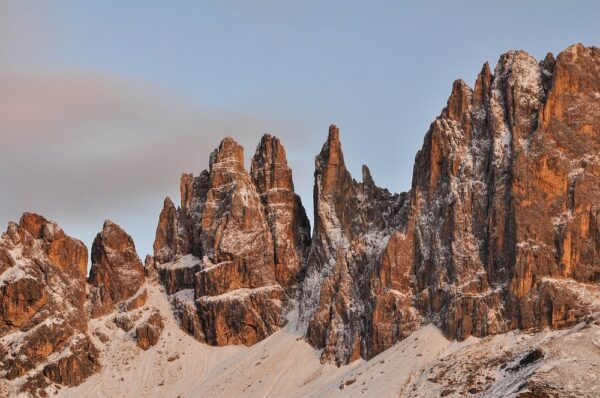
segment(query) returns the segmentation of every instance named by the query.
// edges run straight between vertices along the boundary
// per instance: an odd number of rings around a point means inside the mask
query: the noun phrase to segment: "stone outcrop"
[[[124,230],[109,220],[105,220],[102,231],[96,237],[92,246],[91,258],[92,264],[89,279],[90,289],[91,315],[95,318],[113,312],[116,305],[127,300],[136,294],[145,281],[145,272],[144,267],[136,252],[133,240]]]
[[[141,307],[146,304],[148,298],[148,294],[146,289],[141,289],[138,293],[129,299],[123,302],[118,306],[121,311],[132,311]]]
[[[243,148],[230,138],[226,138],[211,155],[209,168],[196,177],[190,174],[183,174],[180,181],[181,205],[177,209],[168,197],[159,218],[154,247],[154,263],[161,281],[170,297],[183,328],[198,339],[215,345],[232,344],[252,344],[271,334],[286,322],[284,314],[289,297],[295,293],[304,268],[306,255],[310,242],[308,221],[299,198],[293,191],[291,171],[287,165],[284,149],[276,138],[265,135],[255,154],[250,174],[244,167]]]
[[[300,282],[303,277],[305,261],[310,243],[310,226],[299,196],[295,193],[292,178],[292,172],[288,165],[285,150],[277,137],[264,134],[252,160],[250,174],[266,211],[266,218],[272,234],[274,249],[275,273],[277,282],[287,290],[291,289]]]
[[[422,308],[432,317],[439,313],[444,330],[452,337],[483,336],[517,328],[526,329],[564,326],[575,323],[585,311],[578,300],[564,300],[573,294],[567,280],[595,283],[600,251],[590,226],[599,197],[598,139],[594,132],[600,121],[593,93],[600,89],[599,70],[600,54],[597,49],[575,45],[562,52],[555,61],[550,54],[541,64],[523,51],[511,51],[501,57],[493,75],[485,65],[473,92],[461,82],[456,83],[446,109],[433,125],[417,158],[413,194],[419,203],[415,203],[418,233],[417,250],[424,255],[415,259],[416,273]],[[445,215],[436,221],[435,214]],[[558,98],[568,99],[560,105]]]
[[[435,322],[451,338],[488,335],[512,330],[570,326],[587,313],[585,302],[576,299],[580,284],[596,284],[599,280],[598,144],[597,133],[598,49],[574,45],[555,58],[550,53],[541,63],[521,50],[503,54],[493,72],[486,62],[477,78],[473,89],[461,80],[455,81],[446,107],[433,122],[416,157],[411,190],[397,195],[376,186],[365,165],[361,182],[355,181],[346,169],[337,127],[331,125],[327,141],[316,159],[314,198],[315,224],[311,243],[306,217],[294,189],[284,149],[276,138],[264,135],[252,160],[250,174],[244,170],[242,148],[227,138],[211,157],[211,168],[197,177],[182,175],[180,209],[167,198],[158,224],[154,258],[161,279],[176,305],[179,318],[191,334],[212,344],[253,344],[277,328],[276,306],[295,295],[300,282],[300,326],[305,328],[307,341],[322,350],[322,360],[343,364],[360,357],[369,358],[393,345],[424,323]],[[252,325],[253,337],[225,316],[233,311]],[[255,298],[259,288],[278,293],[274,296]]]
[[[145,319],[138,324],[135,330],[135,335],[137,344],[141,349],[146,350],[155,345],[158,341],[162,332],[164,325],[161,315],[158,311],[154,311]]]
[[[354,183],[344,166],[336,128],[331,128],[327,143],[316,160],[315,187],[315,228],[300,308],[307,327],[307,340],[323,350],[323,359],[344,363],[362,356],[368,358],[400,340],[421,323],[434,322],[451,338],[463,339],[471,335],[484,336],[514,329],[533,329],[570,326],[589,313],[585,300],[578,299],[584,286],[599,283],[600,242],[598,233],[600,113],[596,98],[600,89],[600,50],[574,44],[555,58],[550,54],[540,63],[523,51],[511,51],[502,55],[493,73],[485,63],[472,90],[462,81],[455,81],[447,106],[432,124],[416,157],[411,191],[376,207],[372,193],[364,192],[370,177]],[[376,245],[360,242],[363,237],[377,236]],[[378,224],[376,214],[386,214]],[[359,205],[364,197],[369,206]]]
[[[91,375],[100,370],[100,353],[88,331],[90,314],[95,317],[113,312],[122,314],[115,322],[136,316],[128,312],[144,306],[148,298],[147,290],[142,288],[145,271],[136,253],[132,239],[118,226],[109,221],[105,222],[102,232],[95,239],[92,252],[92,265],[88,286],[86,282],[88,258],[87,249],[83,243],[66,235],[58,225],[36,214],[25,213],[18,224],[10,223],[6,232],[0,239],[0,377],[16,381],[17,389],[35,396],[44,395],[46,387],[54,383],[70,386],[78,385]],[[147,328],[140,332],[144,345],[158,337],[163,327],[158,328],[156,322],[149,322]],[[141,321],[131,326],[142,327]]]
[[[69,354],[63,356],[43,367],[43,375],[52,382],[68,386],[75,386],[80,384],[90,375],[100,370],[99,359],[100,354],[94,345],[86,338],[75,341],[71,346]]]
[[[99,369],[98,357],[87,335],[86,290],[87,249],[83,243],[66,235],[58,225],[36,214],[24,213],[18,224],[10,223],[7,230],[0,239],[0,375],[10,380],[20,377],[27,378],[23,388],[30,388],[32,392],[47,385],[50,381],[74,386]]]
[[[333,360],[339,364],[370,354],[372,322],[368,316],[372,311],[370,279],[376,271],[380,256],[390,237],[405,222],[408,200],[408,194],[394,195],[376,186],[367,167],[363,166],[363,182],[354,181],[345,166],[337,127],[332,125],[329,130],[329,136],[321,152],[316,158],[315,184],[314,193],[315,227],[301,299],[302,322],[306,324],[308,341],[316,347],[323,349],[322,360]]]
[[[309,343],[320,350],[321,360],[342,364],[379,354],[426,323],[435,323],[451,340],[486,336],[518,329],[529,331],[569,327],[597,316],[600,286],[600,49],[573,45],[555,57],[550,53],[540,63],[523,51],[510,51],[501,56],[493,71],[486,62],[472,88],[460,80],[454,82],[447,105],[430,126],[414,164],[412,185],[408,192],[394,194],[376,185],[367,166],[363,166],[361,182],[354,180],[346,168],[338,127],[331,125],[326,142],[315,160],[313,237],[300,197],[296,195],[285,151],[277,137],[264,135],[246,171],[242,146],[226,137],[210,157],[209,170],[181,176],[179,207],[166,197],[158,222],[153,254],[142,265],[130,235],[108,220],[92,245],[90,274],[86,284],[87,250],[83,243],[67,236],[58,225],[36,214],[25,213],[18,224],[12,222],[0,239],[0,377],[35,395],[51,384],[76,385],[100,369],[100,355],[110,342],[106,333],[126,338],[121,342],[147,351],[160,341],[166,319],[156,295],[165,290],[181,327],[199,341],[212,345],[255,344],[284,326],[294,304],[299,306],[299,325]],[[547,388],[531,381],[530,391]]]
[[[176,260],[171,262],[160,264],[156,267],[159,277],[168,295],[178,291],[195,288],[196,275],[203,267],[202,260],[190,254],[187,255],[180,257]]]
[[[204,340],[208,343],[214,345],[251,345],[267,337],[286,323],[283,304],[287,298],[282,287],[278,285],[272,285],[253,289],[240,288],[217,296],[203,296],[198,299],[198,309],[204,328]]]

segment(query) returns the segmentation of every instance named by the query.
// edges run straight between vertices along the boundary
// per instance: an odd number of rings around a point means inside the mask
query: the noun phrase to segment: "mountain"
[[[315,185],[315,229],[302,302],[303,316],[308,322],[307,340],[323,351],[322,357],[342,365],[360,357],[368,358],[388,348],[424,323],[436,323],[449,338],[462,340],[472,336],[482,337],[514,330],[540,330],[546,327],[558,328],[574,325],[598,308],[579,296],[582,291],[596,288],[600,278],[599,212],[600,196],[600,122],[597,98],[600,85],[600,50],[574,44],[554,59],[550,54],[540,63],[523,51],[511,51],[501,56],[493,74],[485,63],[473,89],[456,80],[446,107],[431,125],[414,163],[412,190],[394,197],[374,185],[365,167],[362,184],[354,181],[345,168],[337,129],[331,126],[329,138],[316,162]]]
[[[228,136],[210,156],[209,170],[180,176],[180,206],[167,197],[157,223],[153,254],[140,261],[131,236],[107,219],[91,248],[91,270],[87,277],[88,248],[40,215],[25,212],[19,223],[10,223],[0,242],[0,395],[77,396],[129,396],[516,396],[521,397],[598,396],[600,356],[600,49],[576,44],[539,62],[523,51],[510,51],[501,56],[493,72],[486,62],[471,89],[461,80],[454,82],[447,105],[431,125],[416,156],[410,191],[396,194],[376,185],[367,166],[363,166],[361,182],[352,178],[345,165],[339,128],[333,125],[315,162],[313,234],[301,200],[296,193],[282,142],[270,135],[263,136],[246,171],[243,148]]]

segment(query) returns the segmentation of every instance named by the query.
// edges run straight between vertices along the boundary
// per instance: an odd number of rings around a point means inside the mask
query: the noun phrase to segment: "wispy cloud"
[[[275,130],[285,131],[282,138],[293,146],[295,151],[303,152],[302,123],[288,120],[262,120],[249,116],[199,105],[188,99],[175,96],[160,89],[143,84],[97,74],[72,73],[51,75],[8,73],[0,74],[0,221],[18,218],[24,210],[38,211],[72,227],[74,234],[89,242],[105,217],[121,219],[138,235],[142,248],[148,250],[162,199],[167,194],[178,197],[177,186],[179,173],[189,171],[197,173],[207,166],[208,156],[224,136],[232,135],[245,146],[247,159],[251,156],[261,134]],[[303,185],[310,185],[308,170],[297,173],[307,179]]]

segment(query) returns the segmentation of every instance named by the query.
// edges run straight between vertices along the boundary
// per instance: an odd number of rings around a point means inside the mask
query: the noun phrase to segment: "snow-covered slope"
[[[140,350],[133,339],[114,324],[113,314],[91,321],[91,333],[97,346],[102,348],[103,370],[75,388],[55,390],[59,397],[121,397],[125,396],[138,397],[250,397],[358,396],[368,391],[379,396],[394,396],[419,368],[435,358],[449,343],[434,326],[424,327],[409,338],[369,362],[361,360],[340,368],[330,364],[321,364],[318,351],[313,349],[296,329],[297,311],[290,312],[288,326],[252,347],[238,346],[213,347],[198,342],[179,329],[162,286],[147,284],[148,301],[142,312],[151,307],[158,308],[165,319],[165,327],[158,343],[146,351]]]
[[[424,326],[402,341],[368,361],[359,360],[342,367],[320,362],[320,352],[314,350],[297,330],[297,311],[290,312],[287,326],[252,347],[238,346],[214,347],[200,343],[179,329],[162,286],[148,283],[148,302],[140,311],[150,311],[151,307],[158,308],[166,323],[158,344],[145,351],[140,350],[133,339],[114,324],[113,314],[91,321],[91,334],[97,347],[102,351],[102,370],[77,387],[69,388],[49,388],[48,393],[60,397],[321,397],[327,396],[360,397],[516,396],[524,391],[552,387],[564,392],[566,396],[599,396],[600,385],[600,326],[593,324],[581,324],[571,329],[560,331],[545,331],[533,334],[513,332],[483,339],[470,338],[462,342],[451,342],[433,325]]]

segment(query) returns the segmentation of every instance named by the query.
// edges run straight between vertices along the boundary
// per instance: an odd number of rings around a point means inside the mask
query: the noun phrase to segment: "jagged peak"
[[[577,43],[568,47],[559,53],[556,58],[557,62],[559,60],[566,61],[568,58],[569,62],[576,63],[580,57],[588,57],[593,55],[596,59],[598,57],[600,52],[600,48],[595,46],[586,46],[581,43]]]
[[[37,213],[33,212],[24,212],[21,217],[19,223],[26,223],[30,221],[28,220],[39,220],[42,222],[48,222],[48,220],[43,216]]]
[[[369,186],[370,187],[375,186],[375,184],[371,174],[370,170],[367,165],[362,165],[362,182],[365,186]]]
[[[476,106],[482,106],[486,101],[489,98],[492,80],[493,80],[493,76],[488,62],[486,61],[483,65],[481,70],[477,77],[474,90],[473,95],[474,102]]]
[[[190,206],[192,199],[193,193],[194,177],[192,173],[182,173],[180,180],[180,200],[181,204],[180,205],[182,209],[186,209]]]
[[[19,223],[19,227],[24,230],[30,233],[34,238],[38,239],[43,237],[43,233],[44,227],[49,221],[44,217],[36,213],[30,212],[24,212],[20,219]]]
[[[582,51],[584,51],[588,49],[583,43],[579,42],[577,43],[575,43],[569,46],[564,50],[560,53],[578,53]]]
[[[230,136],[225,136],[221,141],[219,145],[219,150],[221,150],[225,148],[228,148],[233,147],[239,145],[235,140],[234,138]]]
[[[124,247],[123,240],[135,248],[133,240],[129,234],[119,225],[109,219],[106,219],[103,224],[102,229],[97,235],[92,244],[92,253],[94,253],[95,247],[98,245],[106,245],[107,247],[111,247],[121,249]],[[91,261],[95,262],[94,255]]]
[[[336,125],[332,124],[329,127],[327,140],[324,144],[320,153],[316,159],[316,168],[319,169],[328,164],[343,167],[344,165],[344,161],[340,138],[339,129]]]
[[[259,193],[263,193],[272,188],[285,188],[293,190],[292,173],[287,162],[286,152],[284,147],[278,138],[269,134],[265,134],[261,138],[251,162],[250,174],[255,185]]]
[[[7,232],[13,236],[20,230],[25,231],[31,235],[35,239],[42,239],[48,242],[61,237],[65,237],[65,234],[61,227],[55,222],[47,219],[43,216],[39,214],[31,212],[24,212],[22,215],[18,224],[10,222]]]
[[[169,207],[174,207],[174,203],[170,197],[168,196],[166,196],[163,202],[163,206],[164,208]]]
[[[210,166],[211,172],[215,163],[226,162],[235,162],[239,163],[243,169],[244,151],[243,147],[239,144],[231,137],[227,135],[220,143],[217,149],[212,152],[210,156]]]
[[[541,62],[546,62],[551,60],[555,60],[555,58],[552,52],[548,52],[545,57],[543,61]]]
[[[538,65],[538,61],[534,57],[524,50],[509,50],[500,56],[495,68],[494,74],[501,77],[506,75],[514,71],[519,71],[523,67]]]
[[[454,80],[451,93],[448,100],[445,115],[448,118],[458,122],[462,122],[465,115],[471,105],[473,91],[462,79]]]
[[[121,229],[118,225],[111,220],[106,218],[103,224],[103,229],[117,228]]]
[[[121,235],[126,235],[130,239],[133,241],[132,239],[122,227],[113,221],[109,219],[106,219],[103,223],[102,231],[101,233],[107,232],[111,233],[115,233],[115,232]]]
[[[260,162],[257,164],[261,164],[260,161],[267,161],[267,158],[276,159],[280,162],[287,165],[287,161],[285,149],[281,142],[279,138],[268,133],[262,136],[260,141],[256,149],[255,154],[253,158],[253,165],[255,161]]]
[[[535,58],[526,51],[521,49],[511,49],[500,55],[499,59],[499,63],[513,61],[518,59],[533,58]]]
[[[271,134],[272,133],[265,133],[261,138],[258,147],[260,147],[265,143],[273,141],[279,141],[279,139]]]
[[[501,55],[495,69],[494,74],[497,78],[493,82],[494,87],[503,87],[508,80],[511,86],[537,91],[541,84],[541,72],[539,62],[532,56],[524,50],[511,50]]]
[[[144,281],[145,275],[143,265],[137,254],[133,239],[117,224],[107,218],[104,223],[101,231],[93,241],[91,253],[91,267],[88,282],[91,286],[90,293],[90,310],[93,318],[105,315],[114,310],[114,305],[127,299],[135,294]]]
[[[337,150],[341,153],[341,144],[340,140],[339,129],[335,124],[331,124],[329,127],[328,136],[326,144],[325,144],[328,150],[331,151],[332,149]]]
[[[543,60],[539,62],[540,67],[542,74],[542,82],[544,90],[544,95],[546,96],[552,87],[555,71],[556,64],[556,60],[552,52],[548,52]]]
[[[491,76],[491,71],[490,66],[488,61],[486,61],[483,65],[481,70],[480,73],[481,74],[487,76]]]
[[[339,141],[339,129],[335,124],[331,124],[329,127],[328,139],[331,140],[335,140]]]

